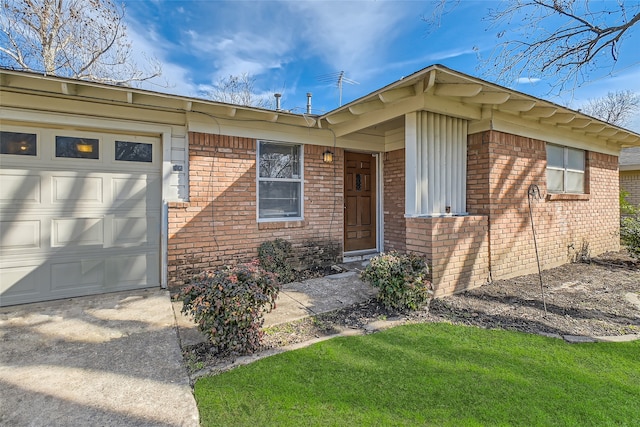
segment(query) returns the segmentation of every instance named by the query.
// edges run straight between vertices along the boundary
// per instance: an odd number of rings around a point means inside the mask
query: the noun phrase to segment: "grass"
[[[203,426],[411,426],[422,425],[445,426],[640,426],[640,342],[568,344],[561,340],[520,333],[441,324],[419,324],[399,327],[367,336],[332,339],[307,348],[277,355],[217,376],[200,379],[194,387]]]

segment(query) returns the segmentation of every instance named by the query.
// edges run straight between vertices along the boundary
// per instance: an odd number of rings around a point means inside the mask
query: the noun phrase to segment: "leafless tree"
[[[501,41],[482,66],[484,72],[503,82],[512,82],[522,77],[556,76],[553,88],[563,89],[587,81],[587,74],[591,71],[605,69],[611,71],[618,60],[620,49],[640,21],[640,2],[620,0],[602,1],[578,0],[503,0],[499,8],[491,10],[485,18],[492,28],[501,29],[497,36]],[[424,20],[430,23],[438,22],[440,14],[445,13],[457,5],[460,0],[437,0],[434,8],[436,16]]]
[[[267,108],[271,107],[270,100],[263,96],[256,94],[255,85],[255,78],[247,73],[243,73],[239,75],[230,75],[227,77],[221,78],[217,81],[212,90],[209,91],[204,95],[213,100],[237,105],[248,106],[263,108]]]
[[[530,74],[535,73],[542,75],[560,75],[565,77],[556,79],[558,85],[561,89],[567,83],[584,81],[586,72],[605,67],[611,69],[617,61],[620,47],[633,28],[640,20],[640,2],[627,2],[621,1],[597,2],[586,0],[512,0],[504,3],[505,7],[490,12],[488,18],[494,25],[508,25],[510,30],[499,33],[499,38],[506,38],[488,62],[499,70],[498,76],[512,80],[522,75],[523,70]],[[512,29],[513,23],[523,23]]]
[[[604,97],[589,100],[581,110],[584,113],[615,125],[622,126],[627,125],[631,118],[640,108],[640,95],[628,90],[624,91],[610,92]]]
[[[111,0],[0,0],[1,9],[0,18],[0,63],[3,67],[39,72],[51,75],[115,84],[127,85],[151,79],[160,75],[161,69],[159,62],[151,57],[146,59],[145,69],[141,69],[132,59],[131,44],[127,37],[124,19],[125,12],[124,7]]]

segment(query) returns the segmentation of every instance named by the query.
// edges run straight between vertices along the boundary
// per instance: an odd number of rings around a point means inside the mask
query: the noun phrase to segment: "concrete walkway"
[[[178,343],[175,320],[168,292],[160,289],[148,289],[0,308],[0,426],[199,426],[198,412]]]
[[[345,272],[299,282],[293,282],[283,286],[278,296],[276,309],[265,315],[264,327],[268,327],[297,320],[314,315],[338,310],[367,300],[377,294],[377,290],[360,280],[359,273],[367,262],[367,261],[339,265]],[[207,339],[199,332],[191,319],[181,313],[182,302],[174,302],[174,310],[176,314],[180,340],[183,346],[197,344]]]

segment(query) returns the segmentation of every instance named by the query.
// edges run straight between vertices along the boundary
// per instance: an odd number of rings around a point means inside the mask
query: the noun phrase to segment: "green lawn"
[[[640,342],[569,344],[557,339],[519,333],[440,324],[419,324],[399,327],[367,336],[332,339],[307,348],[277,355],[214,377],[200,379],[194,387],[203,426],[480,426],[511,425],[534,426],[640,426]]]

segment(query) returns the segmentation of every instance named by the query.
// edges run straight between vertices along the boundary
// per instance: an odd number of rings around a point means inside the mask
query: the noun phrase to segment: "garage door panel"
[[[159,284],[158,253],[145,253],[147,254],[127,255],[114,256],[107,259],[106,266],[106,277],[107,283],[117,284],[119,286],[136,286],[148,284]]]
[[[0,302],[4,303],[5,299],[23,299],[28,300],[39,293],[41,289],[41,279],[38,273],[39,269],[39,265],[34,265],[4,266],[0,267]]]
[[[162,148],[159,138],[131,137],[132,141],[153,146],[151,162],[144,156],[131,156],[117,160],[114,141],[130,139],[121,135],[76,130],[40,129],[38,133],[38,156],[18,156],[2,154],[0,173],[0,306],[95,294],[120,290],[136,289],[161,285],[160,255],[162,200]],[[57,158],[52,150],[57,136],[69,136],[99,140],[99,161],[82,158]]]
[[[52,178],[52,204],[57,205],[61,204],[68,205],[101,206],[104,204],[104,181],[102,177],[94,177],[78,175],[70,176],[64,176],[54,175]]]
[[[28,175],[19,173],[19,171],[2,170],[0,176],[1,183],[0,188],[0,204],[12,206],[19,204],[37,205],[41,203],[41,176],[33,174]],[[5,167],[3,163],[3,168]]]
[[[52,219],[51,224],[51,246],[55,248],[66,247],[72,247],[96,245],[104,246],[104,219],[101,217],[93,218],[64,218]]]
[[[31,220],[0,221],[0,251],[12,251],[24,249],[39,249],[40,245],[41,221],[37,219]]]
[[[102,286],[104,279],[104,261],[93,259],[76,259],[71,261],[55,262],[50,263],[51,290],[54,292],[62,290],[81,289],[83,293],[93,288],[97,289]]]
[[[145,211],[148,207],[148,193],[154,193],[159,194],[162,186],[158,175],[143,175],[141,176],[132,176],[124,177],[120,176],[112,178],[111,185],[113,190],[112,199],[112,207],[116,209],[136,210]],[[155,205],[151,208],[156,209]]]
[[[118,217],[113,219],[113,239],[112,237],[113,246],[125,247],[129,246],[150,245],[158,245],[158,234],[156,231],[160,226],[160,222],[158,216],[145,216],[143,217]]]

